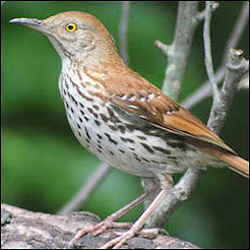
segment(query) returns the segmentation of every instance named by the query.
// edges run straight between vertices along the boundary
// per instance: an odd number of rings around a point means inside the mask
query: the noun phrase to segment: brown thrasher
[[[190,168],[205,168],[209,165],[225,166],[247,177],[249,176],[249,162],[241,158],[214,133],[188,111],[163,94],[160,90],[131,69],[126,66],[118,54],[111,36],[103,24],[90,14],[72,11],[58,14],[43,20],[23,18],[11,19],[11,23],[21,24],[39,31],[46,35],[51,42],[62,59],[62,70],[59,81],[60,94],[64,102],[68,120],[73,132],[78,140],[84,147],[111,166],[135,175],[145,177],[156,177],[161,184],[162,190],[145,212],[129,231],[104,246],[106,248],[113,246],[118,247],[142,228],[146,220],[155,210],[164,197],[166,176],[181,173]],[[110,225],[115,225],[114,220],[126,212],[126,210],[120,210],[112,217],[92,228],[83,230],[74,238],[79,238],[83,233],[90,232],[101,233]],[[142,201],[144,197],[140,197],[136,202]]]

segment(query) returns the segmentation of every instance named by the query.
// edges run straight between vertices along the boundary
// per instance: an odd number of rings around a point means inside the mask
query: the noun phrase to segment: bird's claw
[[[97,224],[96,225],[81,229],[82,230],[78,231],[71,241],[69,243],[69,247],[71,248],[73,247],[75,242],[78,240],[84,235],[88,233],[92,233],[95,237],[96,236],[106,231],[107,229],[112,228],[127,228],[131,227],[132,224],[130,223],[116,222],[109,220],[105,220]]]
[[[156,237],[159,233],[163,233],[166,234],[166,232],[164,229],[158,228],[148,228],[142,229],[139,231],[138,232],[132,228],[130,230],[124,233],[125,232],[115,232],[115,233],[118,237],[106,243],[101,247],[98,249],[109,249],[107,248],[117,249],[121,247],[126,241],[132,238],[136,235],[138,234],[144,237],[150,238],[151,239]]]
[[[135,232],[132,230],[130,230],[124,233],[120,236],[114,239],[109,241],[106,243],[101,247],[98,249],[107,249],[111,248],[114,249],[118,249],[128,240],[134,237],[135,236]]]

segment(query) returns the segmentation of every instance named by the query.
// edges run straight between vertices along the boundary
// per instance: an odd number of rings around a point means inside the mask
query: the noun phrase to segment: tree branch
[[[69,241],[73,236],[83,225],[88,227],[99,222],[100,220],[96,215],[85,212],[78,212],[71,215],[53,215],[42,213],[38,213],[29,211],[5,204],[1,204],[1,249],[67,249]],[[199,249],[198,247],[188,242],[180,240],[176,238],[165,235],[159,233],[156,237],[153,238],[144,236],[142,237],[135,237],[127,242],[128,246],[128,249]],[[111,229],[99,236],[95,236],[88,234],[75,243],[76,248],[93,249],[97,249],[111,239],[115,237],[115,229]],[[127,229],[120,229],[122,231]]]
[[[204,46],[205,56],[205,64],[209,80],[212,86],[213,94],[216,98],[214,98],[214,100],[218,100],[219,98],[219,93],[218,88],[214,80],[214,73],[211,46],[211,41],[210,26],[212,15],[212,11],[214,11],[218,6],[218,4],[213,1],[206,1],[205,17],[203,33]]]
[[[239,15],[236,21],[233,29],[227,42],[225,50],[224,49],[223,64],[224,64],[227,62],[229,54],[231,48],[235,48],[237,45],[245,28],[248,23],[249,19],[249,3],[250,2],[246,1],[242,4],[242,7]]]
[[[208,126],[217,133],[220,131],[223,126],[229,109],[230,109],[233,99],[233,98],[237,91],[239,81],[245,73],[249,71],[249,62],[243,56],[243,51],[239,50],[231,49],[229,55],[229,59],[226,65],[226,70],[224,83],[219,95],[220,99],[215,101],[213,104],[208,122]],[[214,98],[218,98],[215,95]]]
[[[159,41],[156,41],[156,46],[160,48],[165,55],[167,56],[168,60],[168,65],[166,69],[164,82],[163,83],[162,91],[176,100],[178,99],[179,93],[181,87],[181,83],[186,69],[187,61],[190,51],[194,31],[198,23],[198,19],[196,18],[198,14],[198,1],[180,1],[178,8],[178,13],[175,36],[172,45],[166,45]]]
[[[128,39],[127,34],[128,30],[128,26],[130,11],[130,2],[128,1],[122,1],[122,13],[120,23],[119,33],[120,47],[120,54],[126,64],[130,63],[129,62],[128,49]]]
[[[245,29],[249,19],[249,2],[245,2],[242,6],[240,13],[234,25],[233,30],[230,35],[226,46],[223,54],[224,54],[221,65],[217,71],[214,77],[214,81],[217,85],[221,82],[224,77],[225,69],[225,65],[227,61],[227,58],[229,54],[229,49],[231,48],[235,48],[237,45],[240,39],[242,34]],[[182,103],[183,106],[189,109],[190,108],[198,103],[207,97],[211,96],[212,91],[211,90],[211,85],[209,81],[207,81],[203,84],[201,84],[201,87],[197,90],[190,96],[185,99]],[[245,88],[249,89],[249,81],[246,81],[247,77],[249,80],[249,72],[244,76],[243,77],[242,81],[239,85],[239,88]]]

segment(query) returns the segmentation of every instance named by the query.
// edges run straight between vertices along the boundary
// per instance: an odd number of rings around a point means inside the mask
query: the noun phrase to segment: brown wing
[[[198,119],[193,116],[190,112],[179,105],[170,98],[162,94],[162,93],[158,88],[151,84],[138,74],[128,68],[127,70],[118,72],[114,71],[104,80],[98,79],[104,86],[108,93],[110,101],[119,108],[132,114],[134,114],[149,122],[154,126],[167,130],[173,133],[200,140],[207,143],[216,145],[229,152],[235,154],[235,152],[223,142],[220,138]],[[89,72],[90,76],[91,72]]]

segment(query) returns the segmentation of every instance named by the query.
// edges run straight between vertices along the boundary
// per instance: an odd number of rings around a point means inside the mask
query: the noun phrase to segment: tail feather
[[[229,168],[234,171],[248,178],[249,178],[249,162],[240,157],[239,156],[228,153],[223,153],[218,151],[214,151],[213,154],[215,156],[221,160],[229,164],[228,168]]]
[[[228,164],[229,165],[228,168],[229,168],[235,172],[242,175],[243,176],[249,178],[249,162],[240,157],[229,152],[223,152],[218,150],[214,148],[208,147],[210,148],[202,148],[203,151],[210,154],[214,156],[220,160]]]
[[[248,178],[249,178],[249,162],[238,156],[228,154],[224,154],[219,158],[230,165],[229,168],[234,171]]]

